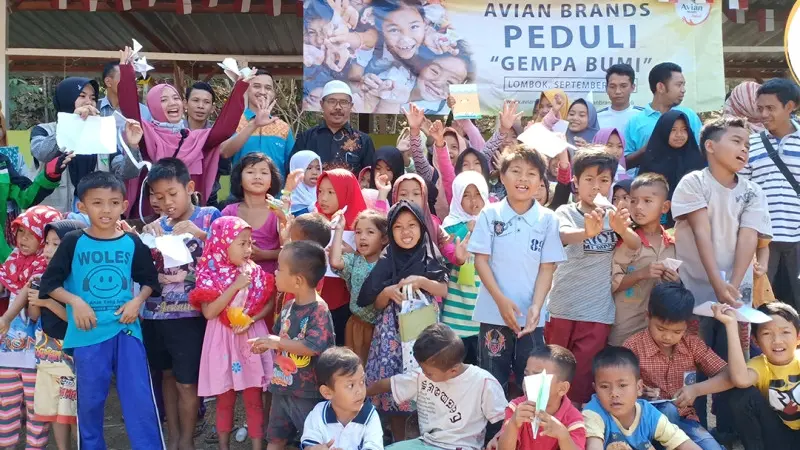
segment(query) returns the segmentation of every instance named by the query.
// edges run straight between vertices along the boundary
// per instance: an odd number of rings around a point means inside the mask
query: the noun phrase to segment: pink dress
[[[200,365],[198,389],[198,395],[202,397],[211,397],[219,395],[231,390],[242,391],[248,388],[259,387],[266,392],[272,378],[273,373],[272,350],[261,354],[254,354],[247,340],[266,336],[270,334],[264,321],[260,320],[253,323],[246,333],[235,335],[230,327],[223,324],[218,317],[207,322]]]
[[[270,213],[264,224],[258,229],[253,229],[252,234],[252,238],[256,246],[263,250],[276,250],[280,248],[280,238],[278,228],[278,220],[275,214]],[[277,268],[277,260],[263,260],[256,262],[268,273],[274,273]],[[222,216],[238,216],[238,210],[240,203],[235,203],[225,207],[221,212]]]

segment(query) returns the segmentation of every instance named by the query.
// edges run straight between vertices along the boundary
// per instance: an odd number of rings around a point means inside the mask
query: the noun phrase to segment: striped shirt
[[[773,233],[775,242],[800,242],[800,196],[795,191],[768,155],[760,136],[758,133],[750,135],[750,142],[749,161],[740,174],[758,184],[766,195]],[[797,123],[793,121],[796,131],[780,139],[768,134],[769,140],[786,166],[800,183],[800,128]]]

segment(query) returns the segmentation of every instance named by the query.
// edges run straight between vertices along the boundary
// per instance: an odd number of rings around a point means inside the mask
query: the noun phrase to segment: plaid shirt
[[[652,338],[647,328],[627,339],[623,345],[633,351],[640,360],[641,374],[644,384],[649,387],[660,389],[660,399],[672,399],[683,386],[696,383],[696,372],[698,368],[709,378],[714,376],[720,372],[726,367],[726,363],[718,356],[696,335],[685,334],[673,350],[673,355],[669,357],[662,352]],[[681,417],[697,421],[699,420],[693,407],[678,408]]]

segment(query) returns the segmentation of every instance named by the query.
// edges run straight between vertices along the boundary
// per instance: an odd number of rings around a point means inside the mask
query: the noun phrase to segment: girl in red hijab
[[[318,180],[316,210],[329,220],[333,219],[337,212],[346,209],[342,214],[345,231],[353,231],[354,222],[358,215],[367,208],[358,179],[349,171],[341,168],[323,171]],[[350,295],[344,280],[336,276],[329,268],[324,280],[321,296],[327,303],[333,319],[337,346],[344,346],[346,324],[351,314],[349,306]]]

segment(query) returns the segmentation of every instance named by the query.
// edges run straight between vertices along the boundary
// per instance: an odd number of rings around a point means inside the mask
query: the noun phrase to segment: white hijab
[[[309,186],[302,180],[291,194],[291,213],[311,207],[316,203],[316,186]],[[298,152],[291,157],[290,162],[289,172],[299,169],[307,170],[308,166],[315,160],[319,162],[321,170],[322,165],[320,157],[315,152],[308,150],[304,150]]]
[[[488,185],[483,175],[479,172],[470,170],[464,171],[455,177],[452,187],[453,191],[449,214],[442,223],[444,228],[457,224],[467,222],[477,219],[477,216],[470,215],[465,211],[461,205],[464,193],[469,185],[473,185],[478,189],[479,193],[484,201],[485,205],[489,205]]]

